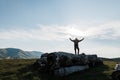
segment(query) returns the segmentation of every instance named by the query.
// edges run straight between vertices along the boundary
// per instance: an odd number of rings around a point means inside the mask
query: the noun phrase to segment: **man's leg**
[[[79,54],[79,47],[78,49],[78,56]]]
[[[76,55],[76,48],[74,48],[75,52]]]
[[[79,55],[79,47],[76,47],[77,51],[77,55]]]

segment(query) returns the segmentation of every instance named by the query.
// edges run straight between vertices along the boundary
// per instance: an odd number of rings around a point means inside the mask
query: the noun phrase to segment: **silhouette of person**
[[[78,50],[78,56],[79,54],[79,48],[78,43],[84,40],[84,38],[83,38],[80,40],[76,38],[73,40],[70,38],[69,38],[73,43],[74,41],[74,47],[75,53],[76,55],[76,50]]]

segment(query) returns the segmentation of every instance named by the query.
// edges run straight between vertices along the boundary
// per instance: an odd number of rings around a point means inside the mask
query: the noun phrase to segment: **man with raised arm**
[[[70,38],[69,38],[73,43],[74,41],[74,47],[75,53],[76,55],[76,50],[78,50],[78,56],[79,54],[79,47],[78,43],[84,40],[84,38],[83,38],[80,40],[76,38],[73,40]]]

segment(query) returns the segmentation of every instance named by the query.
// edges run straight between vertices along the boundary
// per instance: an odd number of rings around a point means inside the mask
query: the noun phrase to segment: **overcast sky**
[[[120,0],[0,0],[0,48],[5,48],[9,47],[18,48],[29,51],[29,50],[33,50],[38,51],[47,52],[62,51],[74,53],[73,44],[69,39],[69,38],[73,38],[78,37],[80,40],[83,36],[85,38],[84,41],[80,42],[79,45],[80,49],[80,53],[93,54],[97,54],[98,56],[105,57],[120,57],[120,4]]]

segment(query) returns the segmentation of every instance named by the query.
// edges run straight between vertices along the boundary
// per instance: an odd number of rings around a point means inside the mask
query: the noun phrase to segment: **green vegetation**
[[[89,69],[85,71],[75,73],[65,77],[59,77],[55,76],[57,77],[51,75],[47,75],[41,74],[37,71],[35,71],[31,70],[30,65],[31,65],[37,60],[33,59],[12,59],[14,60],[10,59],[5,59],[7,60],[0,60],[0,80],[112,80],[110,74],[111,76],[111,74],[116,63],[117,62],[111,61],[104,61],[104,65],[99,66],[94,68]]]

